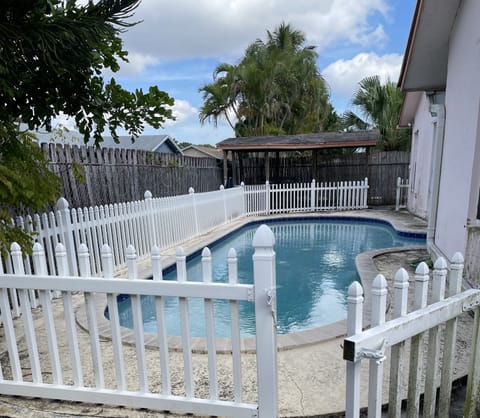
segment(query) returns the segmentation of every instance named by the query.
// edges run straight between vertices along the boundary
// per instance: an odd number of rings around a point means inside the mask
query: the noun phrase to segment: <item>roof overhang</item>
[[[450,35],[461,0],[417,0],[415,12],[403,61],[398,85],[404,91],[435,91],[444,90],[446,85],[449,44]]]
[[[217,148],[227,151],[290,151],[341,148],[350,148],[371,147],[376,145],[379,135],[378,131],[357,131],[353,132],[327,132],[308,134],[273,136],[243,137],[227,139],[217,144]]]
[[[399,127],[405,128],[410,127],[413,123],[418,106],[422,96],[424,93],[420,91],[413,91],[411,92],[406,92],[404,96],[400,113],[398,124]]]

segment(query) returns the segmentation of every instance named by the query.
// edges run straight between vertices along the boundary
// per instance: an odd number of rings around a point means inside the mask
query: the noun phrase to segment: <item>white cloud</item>
[[[326,67],[322,72],[330,88],[332,93],[338,96],[351,98],[358,87],[359,81],[368,76],[379,75],[384,82],[388,79],[394,82],[398,81],[402,60],[402,55],[396,54],[388,54],[380,56],[374,53],[360,53],[350,60],[338,60]]]
[[[137,54],[155,59],[177,59],[189,57],[238,56],[242,54],[246,46],[258,38],[265,39],[267,30],[272,30],[282,22],[291,23],[293,27],[306,33],[309,44],[317,45],[320,50],[339,42],[348,42],[363,46],[381,42],[385,36],[382,26],[371,21],[374,15],[388,16],[387,0],[295,0],[272,0],[264,1],[259,4],[258,0],[183,0],[170,1],[160,0],[143,0],[132,19],[143,20],[140,24],[128,30],[123,36],[127,49]]]
[[[136,52],[129,52],[128,57],[127,55],[128,63],[121,60],[118,61],[121,67],[117,75],[122,76],[129,76],[137,74],[142,73],[147,66],[156,64],[160,61],[153,56],[149,54],[140,53]]]
[[[188,101],[176,99],[173,108],[173,114],[176,119],[175,121],[169,120],[165,122],[164,126],[171,126],[185,123],[186,121],[190,120],[194,117],[197,117],[198,113],[197,108],[193,107]]]

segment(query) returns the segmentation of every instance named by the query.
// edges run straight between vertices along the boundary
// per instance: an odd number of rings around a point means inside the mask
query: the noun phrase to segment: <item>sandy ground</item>
[[[338,413],[344,410],[345,398],[345,363],[342,358],[342,337],[318,344],[278,352],[279,399],[279,414],[285,417],[310,416]],[[142,418],[183,416],[158,412],[108,406],[3,396],[0,399],[0,417],[135,417]],[[380,256],[374,259],[378,269],[390,280],[398,267],[405,266],[413,273],[411,263],[427,257],[425,252],[411,252],[407,251]],[[455,368],[455,376],[460,377],[466,373],[469,358],[472,317],[465,314],[459,322],[459,327]],[[255,357],[251,354],[242,354],[244,402],[256,402],[256,378]],[[208,380],[207,355],[194,353],[193,358],[196,390],[195,394],[200,397],[208,397]],[[231,398],[231,356],[219,354],[218,359],[220,399]],[[83,359],[82,363],[86,384],[94,385],[93,370],[91,365],[88,333],[79,327],[79,342]],[[183,389],[182,353],[173,351],[169,357],[172,376],[172,392],[181,396]],[[159,354],[154,350],[147,350],[148,364],[153,366],[149,369],[150,390],[156,392],[160,390]],[[113,357],[109,341],[103,341],[101,345],[107,387],[115,385]],[[133,347],[124,346],[124,354],[127,366],[127,380],[129,389],[135,390],[137,386],[136,376],[135,351]],[[61,332],[62,307],[60,299],[54,302],[62,360],[68,363],[68,345]],[[24,379],[29,380],[29,365],[24,336],[18,341]],[[8,357],[1,327],[0,332],[0,359],[4,375],[8,375]],[[40,347],[45,382],[51,381],[45,347]],[[43,326],[41,312],[37,309],[35,320],[37,332],[41,334]],[[65,382],[71,382],[73,377],[66,366],[63,375]],[[83,296],[75,295],[75,302],[78,308],[83,302]],[[365,405],[367,391],[363,389],[363,401]],[[22,328],[21,320],[16,319],[16,326]],[[387,359],[385,373],[387,379],[389,366]],[[388,398],[385,392],[384,399]]]

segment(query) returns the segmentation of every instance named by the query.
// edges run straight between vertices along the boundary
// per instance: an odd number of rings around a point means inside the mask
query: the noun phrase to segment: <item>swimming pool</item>
[[[346,317],[346,293],[349,285],[358,278],[355,266],[355,256],[362,252],[383,248],[425,245],[424,235],[398,233],[387,223],[361,219],[329,218],[264,221],[272,230],[275,236],[277,291],[277,312],[278,334],[284,334],[306,330],[339,321]],[[238,259],[238,279],[240,283],[252,283],[253,266],[252,261],[253,249],[251,242],[259,223],[247,225],[209,246],[212,253],[213,269],[213,282],[227,281],[227,254],[230,248],[235,248]],[[216,337],[230,337],[230,311],[228,302],[214,300]],[[205,336],[203,300],[189,299],[190,323],[192,336]],[[252,337],[255,331],[254,305],[248,302],[241,302],[239,307],[241,322],[241,336]],[[177,298],[165,298],[168,335],[180,335],[180,324]],[[153,297],[142,297],[142,312],[145,332],[156,333],[155,301]],[[127,297],[118,299],[121,326],[132,328],[131,300]],[[199,281],[201,274],[201,255],[197,254],[187,260],[187,280]],[[176,280],[176,272],[174,268],[164,271],[164,280]]]

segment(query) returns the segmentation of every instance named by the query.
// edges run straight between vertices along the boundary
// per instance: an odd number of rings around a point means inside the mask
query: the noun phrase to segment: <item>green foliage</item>
[[[39,210],[59,197],[60,182],[49,170],[41,150],[30,135],[20,132],[18,127],[24,124],[31,130],[41,129],[52,131],[52,122],[61,112],[74,117],[84,141],[100,145],[105,129],[114,138],[118,138],[117,130],[122,127],[130,134],[133,140],[142,133],[146,123],[158,129],[167,119],[173,119],[171,108],[173,99],[153,85],[146,93],[139,89],[132,92],[123,89],[113,78],[106,83],[101,75],[106,68],[114,72],[120,68],[118,60],[127,61],[127,53],[123,48],[120,33],[137,23],[128,22],[140,0],[103,0],[84,2],[73,0],[3,0],[0,4],[0,120],[0,242],[3,248],[14,239],[25,245],[26,237],[22,232],[11,228],[11,213],[28,209]]]
[[[238,65],[221,64],[215,69],[213,82],[200,88],[204,102],[199,115],[201,123],[209,120],[216,126],[219,120],[224,117],[238,136],[253,136],[291,134],[323,131],[332,108],[328,102],[329,96],[325,83],[316,66],[317,54],[313,46],[304,46],[305,36],[302,32],[295,30],[289,25],[283,23],[273,32],[267,31],[267,41],[257,40],[246,49],[244,57]]]
[[[353,97],[352,104],[358,107],[362,116],[360,116],[350,111],[345,113],[342,118],[344,125],[351,128],[364,129],[374,127],[378,129],[380,134],[380,138],[378,148],[389,151],[396,150],[408,150],[410,147],[410,129],[397,129],[397,125],[401,108],[403,98],[403,94],[394,83],[389,81],[382,85],[379,76],[373,76],[362,79],[359,84],[359,88]]]
[[[92,136],[96,144],[100,144],[104,130],[108,129],[113,137],[117,138],[116,130],[120,127],[126,128],[133,139],[142,133],[145,123],[157,128],[167,119],[172,119],[172,111],[165,105],[173,105],[173,99],[153,85],[146,94],[140,89],[132,93],[124,89],[112,79],[105,84],[101,73],[107,68],[115,72],[119,69],[118,58],[127,62],[127,52],[123,50],[120,33],[126,28],[134,24],[124,21],[131,16],[140,1],[136,0],[102,0],[81,5],[72,0],[40,0],[25,2],[3,1],[0,6],[0,98],[3,105],[0,109],[0,122],[19,122],[26,123],[31,131],[41,127],[50,132],[53,119],[61,112],[74,117],[86,143]]]
[[[12,227],[12,219],[13,209],[18,216],[27,209],[34,210],[44,210],[46,204],[53,204],[58,195],[58,191],[60,187],[60,179],[49,170],[48,163],[43,157],[42,149],[34,142],[33,134],[26,133],[10,133],[0,124],[0,219],[0,249],[3,253],[11,242],[17,241],[27,252],[31,250],[31,237],[24,230]]]

